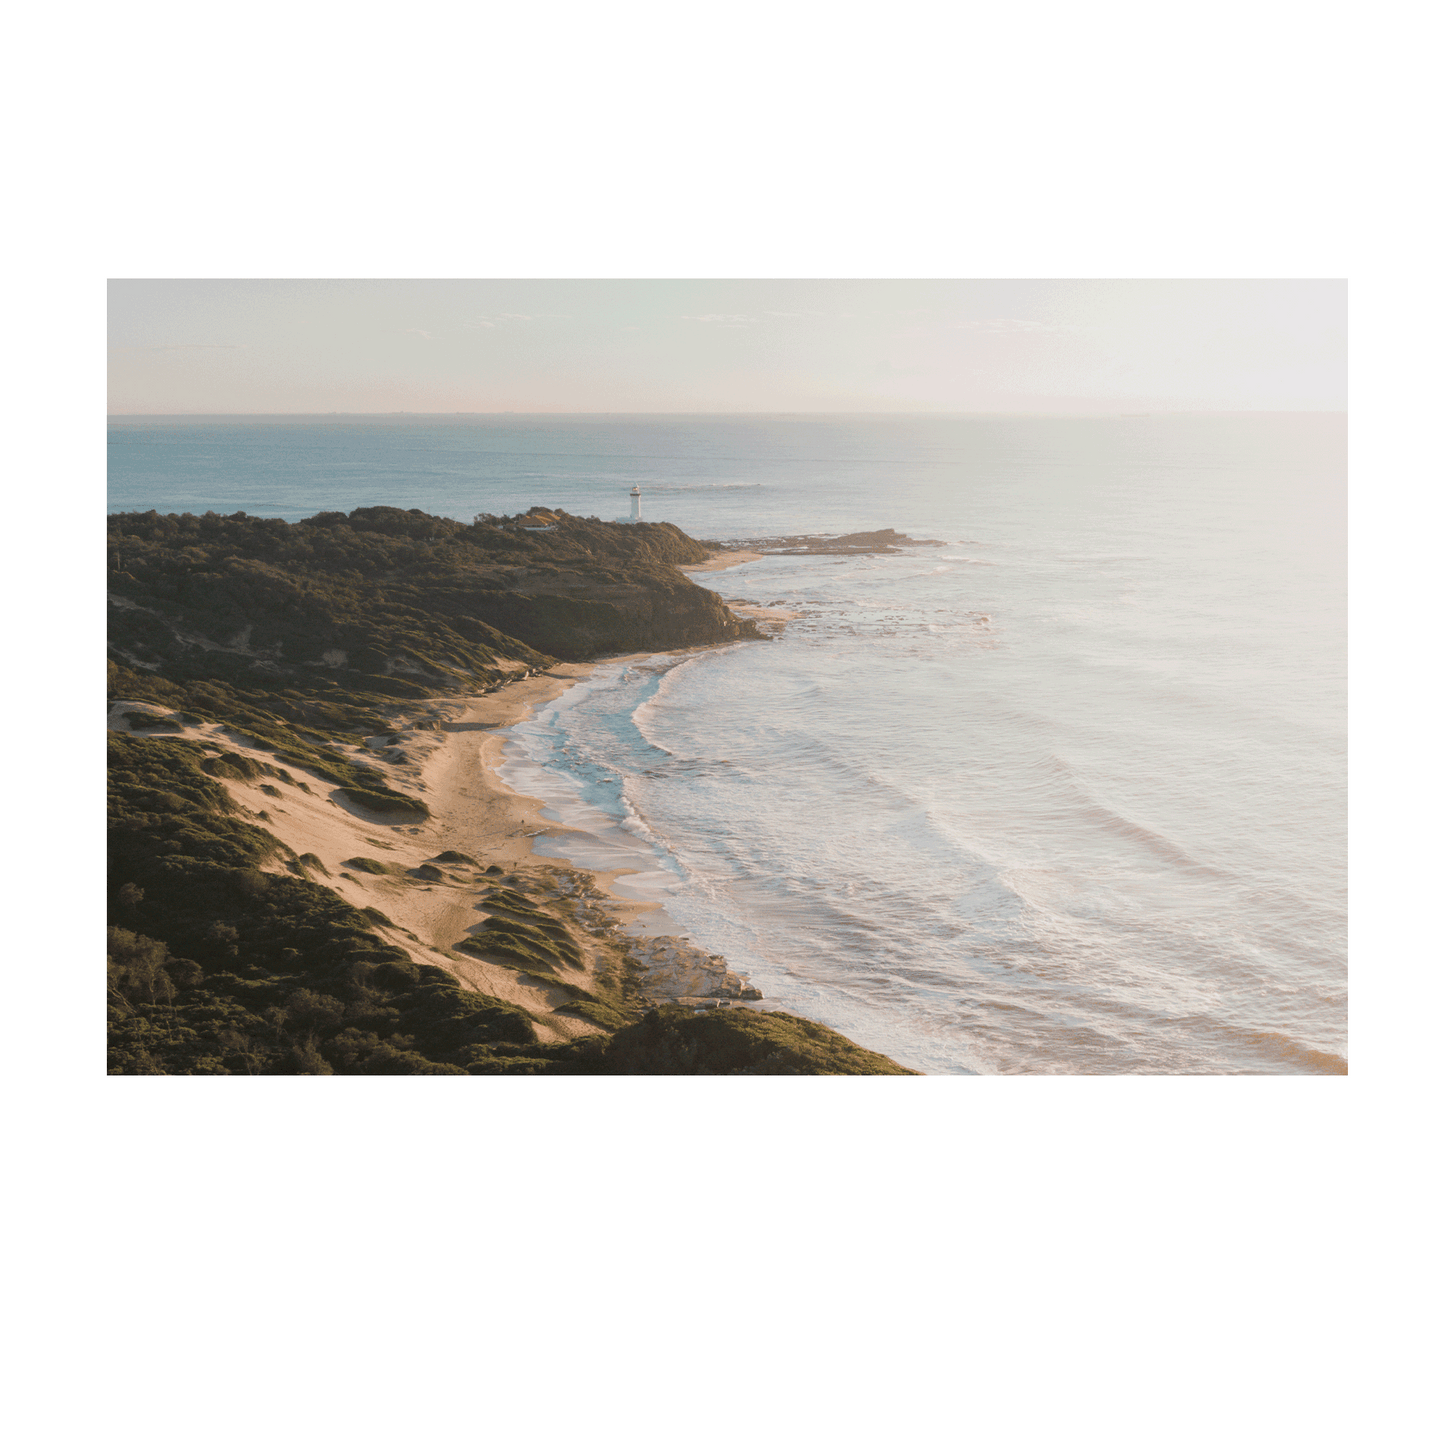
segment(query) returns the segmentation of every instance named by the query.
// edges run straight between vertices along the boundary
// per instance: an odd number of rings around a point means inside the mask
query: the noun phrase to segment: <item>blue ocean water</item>
[[[946,545],[870,557],[772,557],[695,579],[728,597],[796,612],[777,640],[607,665],[514,731],[505,776],[585,832],[566,845],[575,862],[635,866],[634,887],[779,1002],[926,1072],[1339,1072],[1346,1054],[1345,865],[1345,495],[1343,418],[1299,415],[1070,418],[876,417],[491,417],[111,419],[111,510],[236,511],[290,518],[384,502],[459,517],[551,504],[581,515],[623,516],[631,486],[643,487],[644,515],[714,539],[893,527]]]

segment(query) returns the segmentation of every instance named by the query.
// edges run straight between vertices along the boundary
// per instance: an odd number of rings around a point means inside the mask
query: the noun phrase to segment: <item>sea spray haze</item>
[[[1336,415],[1073,418],[147,418],[112,422],[111,509],[232,510],[290,517],[381,502],[462,517],[549,503],[583,515],[623,516],[629,487],[643,487],[644,515],[714,539],[890,527],[947,544],[870,557],[774,557],[696,579],[724,595],[797,611],[777,640],[603,669],[514,733],[505,774],[590,834],[566,845],[579,862],[626,862],[684,930],[752,975],[767,995],[911,1066],[934,1072],[1340,1072],[1345,1062],[1345,887],[1344,422]]]

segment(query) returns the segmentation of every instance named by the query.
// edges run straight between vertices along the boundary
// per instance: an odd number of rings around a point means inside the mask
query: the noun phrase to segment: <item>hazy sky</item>
[[[1113,412],[1123,410],[1343,410],[1345,405],[1345,283],[1339,281],[164,281],[112,281],[108,300],[111,413],[200,413],[542,411],[586,412],[851,411]]]

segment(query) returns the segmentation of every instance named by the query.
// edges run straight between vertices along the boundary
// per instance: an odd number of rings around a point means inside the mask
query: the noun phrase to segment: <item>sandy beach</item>
[[[309,868],[310,876],[358,908],[378,910],[388,920],[375,931],[418,963],[445,968],[470,988],[523,1006],[538,1019],[539,1036],[560,1039],[601,1031],[583,1019],[554,1013],[571,998],[507,967],[453,950],[489,916],[479,907],[479,892],[492,883],[525,882],[530,889],[573,896],[590,884],[603,890],[612,875],[590,875],[532,853],[531,839],[539,834],[569,831],[539,817],[542,802],[511,792],[492,770],[503,748],[499,732],[590,673],[593,664],[563,664],[479,696],[435,699],[417,704],[411,728],[397,727],[397,746],[356,748],[393,789],[425,800],[432,815],[422,824],[395,825],[347,801],[332,783],[296,766],[286,768],[295,783],[220,779],[238,805],[300,857],[312,855],[322,866]],[[274,767],[274,756],[218,724],[200,724],[169,733]],[[124,710],[166,711],[143,703],[119,702],[112,706],[108,725],[127,731]],[[644,906],[617,899],[608,909],[624,924]],[[582,948],[589,979],[601,961],[597,948]],[[347,863],[358,858],[374,860],[388,871],[372,873]],[[465,855],[476,864],[432,862],[448,852]],[[285,872],[287,862],[277,859],[268,871]]]
[[[618,897],[609,887],[620,872],[595,872],[534,853],[532,839],[574,831],[540,817],[543,802],[511,791],[495,772],[504,748],[500,732],[587,676],[597,664],[563,664],[522,678],[491,693],[419,702],[409,728],[398,726],[396,746],[356,748],[395,790],[423,799],[432,815],[423,823],[398,825],[379,819],[345,799],[333,784],[296,766],[286,768],[295,783],[219,779],[237,804],[300,857],[320,860],[310,874],[357,908],[376,910],[387,919],[375,929],[388,943],[404,949],[416,963],[444,968],[474,990],[519,1004],[534,1016],[542,1042],[604,1031],[581,1018],[556,1012],[573,998],[507,966],[454,950],[489,917],[478,899],[490,885],[520,886],[540,902],[567,901],[586,972],[574,982],[590,987],[598,969],[614,962],[624,929],[653,906]],[[168,733],[274,766],[273,754],[217,724],[201,724]],[[655,980],[657,997],[679,997],[720,981],[720,977],[690,980],[674,967]],[[123,701],[112,704],[109,726],[129,731],[123,711],[166,712],[149,704]],[[358,858],[380,863],[386,872],[371,872],[347,863]],[[471,863],[433,861],[448,853],[465,856]],[[285,872],[288,864],[278,858],[267,871]]]
[[[685,573],[714,572],[720,571],[759,559],[765,554],[759,552],[740,549],[719,549],[714,552],[707,562],[699,564],[681,564],[677,569]]]

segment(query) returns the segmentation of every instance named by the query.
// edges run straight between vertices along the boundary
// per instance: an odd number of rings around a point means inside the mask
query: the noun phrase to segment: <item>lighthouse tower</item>
[[[640,486],[635,485],[631,491],[631,512],[630,521],[636,523],[642,521],[641,500],[641,491]]]

